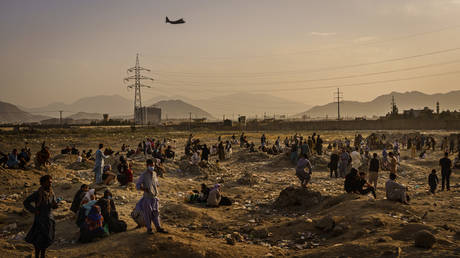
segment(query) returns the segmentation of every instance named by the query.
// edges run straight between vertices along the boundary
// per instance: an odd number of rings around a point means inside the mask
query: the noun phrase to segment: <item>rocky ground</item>
[[[123,143],[134,146],[145,137],[168,137],[180,156],[188,133],[169,133],[149,131],[138,131],[132,132],[112,129],[90,130],[81,130],[34,132],[18,135],[0,134],[0,150],[6,152],[14,148],[20,148],[26,140],[34,152],[38,151],[42,141],[46,140],[52,151],[53,163],[46,171],[33,168],[26,170],[12,170],[0,169],[0,248],[4,257],[30,256],[34,248],[22,240],[32,224],[33,216],[23,209],[22,202],[26,196],[37,189],[39,177],[47,173],[53,175],[55,195],[64,198],[63,204],[54,212],[57,223],[56,241],[49,249],[49,257],[142,257],[147,256],[170,257],[254,257],[287,256],[330,257],[457,257],[460,252],[458,241],[460,237],[460,188],[458,171],[454,171],[451,180],[451,191],[440,192],[435,195],[428,193],[427,177],[432,168],[437,168],[441,152],[428,153],[428,158],[424,160],[408,158],[409,154],[403,151],[399,181],[408,185],[412,199],[410,206],[386,201],[383,185],[389,174],[385,171],[380,173],[377,198],[343,193],[343,179],[330,179],[326,166],[328,159],[327,155],[313,158],[314,170],[312,180],[308,190],[300,189],[293,167],[284,155],[273,156],[262,153],[250,153],[235,146],[232,157],[216,166],[214,162],[207,168],[193,169],[181,160],[169,161],[165,165],[167,172],[160,180],[160,198],[162,222],[170,235],[147,235],[144,229],[135,229],[135,222],[128,216],[143,194],[132,187],[110,186],[121,218],[128,223],[128,232],[120,233],[90,244],[77,243],[78,233],[73,213],[69,209],[73,196],[82,183],[90,184],[93,178],[92,163],[83,164],[75,163],[77,156],[57,154],[67,145],[75,144],[80,149],[95,149],[100,141],[118,151]],[[208,208],[200,204],[189,204],[184,202],[184,198],[192,189],[199,189],[201,182],[210,185],[218,182],[222,184],[224,194],[236,202],[230,207]],[[219,134],[226,140],[232,133],[207,132],[194,135],[206,143],[215,143]],[[352,138],[355,132],[321,132],[326,141],[347,136]],[[143,171],[145,158],[139,155],[133,159],[135,178]],[[295,132],[278,132],[266,134],[272,143],[277,136],[291,135]],[[259,143],[260,133],[248,133],[252,141]],[[415,245],[416,238],[419,245],[433,244],[432,248],[422,248]],[[115,165],[117,158],[111,157],[108,162]],[[310,136],[312,132],[299,132]],[[444,132],[431,132],[439,136]]]

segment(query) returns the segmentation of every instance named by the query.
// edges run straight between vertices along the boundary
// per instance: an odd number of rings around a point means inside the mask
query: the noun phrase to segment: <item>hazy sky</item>
[[[159,95],[181,95],[197,99],[242,91],[258,93],[263,92],[313,105],[332,102],[334,88],[341,85],[345,100],[369,100],[379,95],[393,91],[419,91],[434,93],[460,89],[460,49],[452,50],[460,47],[460,0],[276,0],[227,0],[167,0],[163,1],[145,0],[1,0],[0,5],[0,100],[31,107],[45,105],[52,102],[70,103],[84,96],[118,94],[131,99],[134,93],[128,90],[122,80],[126,75],[126,69],[134,65],[136,52],[140,53],[141,65],[153,69],[149,76],[156,78],[151,84],[155,88],[143,90],[145,100]],[[182,25],[164,24],[165,16],[175,19],[183,17],[187,23]],[[438,52],[440,53],[369,65],[356,65]],[[378,84],[365,84],[371,82],[419,77],[423,78]]]

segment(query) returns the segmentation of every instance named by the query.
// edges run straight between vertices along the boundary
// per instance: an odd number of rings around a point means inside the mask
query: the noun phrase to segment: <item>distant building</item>
[[[136,108],[134,118],[136,124],[145,124],[156,125],[160,124],[161,120],[161,110],[160,108],[152,107],[144,107],[140,108]]]
[[[434,112],[433,110],[428,108],[428,107],[423,108],[425,109],[416,110],[412,109],[403,111],[403,117],[408,118],[417,118],[428,117],[432,117]]]

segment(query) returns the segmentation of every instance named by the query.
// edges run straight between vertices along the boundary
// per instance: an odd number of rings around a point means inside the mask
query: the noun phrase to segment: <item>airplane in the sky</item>
[[[173,21],[169,20],[169,19],[166,15],[166,23],[175,24],[184,24],[185,22],[183,19],[183,18]]]

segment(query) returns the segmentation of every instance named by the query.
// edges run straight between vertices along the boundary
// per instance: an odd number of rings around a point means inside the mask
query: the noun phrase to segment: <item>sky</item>
[[[134,66],[136,53],[139,53],[141,66],[151,69],[146,75],[155,79],[149,88],[143,89],[143,98],[148,99],[159,95],[174,96],[179,95],[195,99],[202,99],[239,92],[266,93],[311,105],[325,104],[333,101],[333,94],[339,87],[345,100],[368,101],[380,95],[392,92],[421,91],[427,93],[442,93],[460,89],[460,0],[243,0],[164,0],[1,0],[0,7],[0,100],[28,107],[43,106],[53,102],[71,103],[83,97],[116,94],[132,99],[135,92],[128,90],[122,79],[128,75],[126,69]],[[165,24],[165,15],[171,19],[184,18],[185,25]]]

